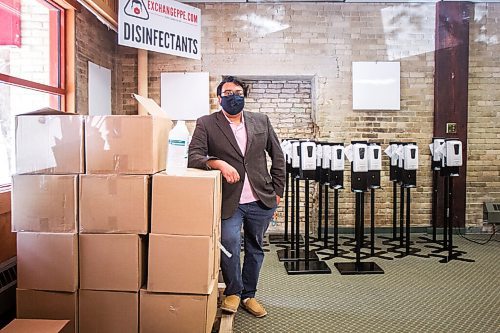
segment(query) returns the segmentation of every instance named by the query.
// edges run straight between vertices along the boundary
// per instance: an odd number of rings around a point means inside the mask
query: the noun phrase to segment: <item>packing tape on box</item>
[[[111,137],[116,138],[122,137],[121,136],[122,129],[122,124],[121,117],[111,117],[107,119],[109,119],[112,121],[112,125],[110,129],[110,131]]]
[[[218,242],[221,250],[229,259],[230,257],[231,259],[232,255],[221,243],[222,242]]]
[[[41,175],[39,179],[39,190],[42,192],[47,192],[48,190],[48,183],[47,179],[45,175]]]
[[[116,171],[127,170],[128,168],[128,155],[122,155],[117,154],[113,155],[113,170]]]
[[[115,176],[110,176],[106,178],[107,183],[108,193],[110,195],[116,195],[117,193],[117,180]]]

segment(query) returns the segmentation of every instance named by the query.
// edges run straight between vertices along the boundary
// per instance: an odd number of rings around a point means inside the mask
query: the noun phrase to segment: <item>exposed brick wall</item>
[[[486,3],[488,4],[476,4],[474,16],[470,20],[469,84],[468,137],[467,197],[466,217],[469,224],[482,224],[482,216],[483,202],[500,202],[500,51],[500,4]]]
[[[413,224],[428,224],[430,217],[430,186],[429,159],[426,147],[432,136],[433,86],[434,5],[368,4],[308,4],[199,4],[203,17],[202,58],[201,62],[150,52],[150,95],[159,100],[159,76],[162,71],[209,71],[211,78],[211,91],[215,91],[216,84],[224,74],[263,77],[285,77],[310,76],[314,83],[312,107],[314,111],[312,116],[316,121],[315,135],[318,140],[349,142],[354,139],[368,139],[386,144],[393,139],[417,141],[422,150],[418,182],[420,186],[414,191]],[[374,61],[401,60],[401,111],[352,111],[351,66],[352,61]],[[391,225],[392,193],[388,173],[384,171],[383,190],[377,191],[377,225]],[[353,195],[346,189],[340,196],[341,224],[349,225],[353,224]],[[312,128],[306,127],[307,137]],[[298,126],[295,130],[302,131],[304,127]],[[384,162],[384,169],[388,166],[387,158]],[[392,23],[384,25],[385,21]]]
[[[120,60],[117,56],[117,35],[114,31],[110,30],[104,25],[92,14],[83,7],[76,15],[76,112],[82,114],[88,114],[88,61],[111,70],[111,108],[114,114],[120,114],[122,109],[123,102],[119,93],[120,89],[121,78],[123,73],[120,67]]]
[[[210,102],[212,111],[217,109],[215,89],[222,75],[230,74],[245,77],[277,78],[312,77],[311,117],[315,121],[314,132],[318,140],[349,142],[356,139],[366,139],[382,143],[384,149],[390,140],[416,141],[420,148],[420,167],[417,180],[418,186],[412,193],[412,224],[428,225],[430,219],[431,189],[430,154],[427,146],[432,137],[433,113],[433,97],[435,5],[431,3],[414,4],[295,3],[281,4],[193,4],[202,9],[202,60],[198,61],[153,52],[149,52],[149,95],[160,103],[160,72],[189,71],[208,71],[210,75]],[[485,138],[498,139],[498,127],[491,117],[498,116],[498,49],[498,43],[474,42],[477,36],[484,33],[480,25],[485,25],[488,37],[498,37],[499,4],[475,5],[484,8],[487,17],[471,23],[471,50],[469,152],[467,224],[478,224],[481,213],[481,202],[485,199],[499,201],[498,183],[486,184],[494,176],[498,177],[498,148],[490,150],[479,161]],[[352,81],[351,65],[352,61],[401,61],[401,111],[352,111]],[[136,113],[136,105],[126,94],[136,91],[137,52],[132,49],[119,46],[117,55],[122,73],[119,91],[122,101],[117,112]],[[391,225],[392,184],[388,180],[388,159],[383,158],[382,189],[377,191],[376,225]],[[347,189],[340,193],[341,225],[353,225],[354,195]],[[349,166],[346,171],[346,185],[349,185]],[[478,163],[488,160],[488,168]]]

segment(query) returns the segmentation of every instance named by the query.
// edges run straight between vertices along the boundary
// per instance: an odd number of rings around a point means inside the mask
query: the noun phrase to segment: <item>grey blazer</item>
[[[196,127],[190,144],[189,151],[188,167],[203,169],[208,169],[207,160],[219,159],[228,163],[236,169],[240,176],[240,181],[234,184],[229,184],[222,176],[222,219],[230,218],[237,209],[242,191],[245,172],[259,200],[266,206],[270,208],[276,207],[276,195],[283,197],[285,177],[285,162],[278,138],[273,129],[268,117],[264,114],[245,111],[243,115],[247,133],[247,143],[245,155],[241,152],[229,123],[224,114],[220,111],[209,115],[201,117],[197,120]],[[273,162],[269,171],[267,166],[266,151]]]

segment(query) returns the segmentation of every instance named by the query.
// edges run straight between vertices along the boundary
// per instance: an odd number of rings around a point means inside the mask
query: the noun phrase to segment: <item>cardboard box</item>
[[[211,236],[187,236],[154,234],[150,234],[149,242],[148,280],[147,291],[158,292],[187,293],[196,294],[209,294],[210,290],[211,282],[214,277],[214,266],[215,258],[214,243],[215,237]]]
[[[38,233],[25,232],[21,233],[17,233],[17,277],[18,287],[22,289],[30,289],[52,291],[62,291],[73,292],[78,289],[78,239],[77,234],[61,233]]]
[[[171,122],[168,118],[153,116],[114,115],[114,116],[88,116],[85,123],[86,165],[87,173],[102,174],[116,173],[127,174],[152,174],[166,169],[166,159],[168,134],[171,127]]]
[[[146,251],[144,238],[138,235],[128,234],[80,234],[80,289],[116,291],[139,291],[145,279],[145,259]]]
[[[111,332],[124,333],[137,333],[139,329],[139,296],[138,292],[95,291],[89,290],[81,290],[80,294],[79,313],[80,317],[79,324],[79,333]]]
[[[152,212],[151,232],[158,234],[187,235],[201,235],[208,236],[212,235],[214,228],[219,227],[221,212],[221,175],[219,171],[206,171],[194,169],[188,169],[185,175],[179,176],[168,175],[164,173],[154,174],[153,179]]]
[[[64,233],[74,233],[78,232],[77,224],[78,214],[78,175],[15,175],[12,179],[12,230],[18,232],[22,231],[41,232]]]
[[[90,175],[80,175],[80,233],[121,233],[144,234],[148,233],[149,189],[149,176],[139,175]]]
[[[67,325],[68,321],[64,320],[52,320],[30,319],[15,319],[3,329],[0,332],[5,333],[54,333],[63,332],[64,327]]]
[[[210,333],[215,319],[217,308],[217,284],[214,279],[210,287],[209,295],[190,295],[172,294],[152,293],[141,289],[140,302],[140,333],[162,333],[166,332],[185,333]]]
[[[83,116],[58,111],[50,109],[44,109],[34,112],[16,116],[15,121],[16,174],[30,173],[55,174],[71,174],[84,173]]]
[[[17,318],[26,319],[41,319],[64,320],[68,320],[69,324],[60,332],[65,333],[74,333],[78,332],[78,293],[54,292],[32,290],[20,289],[16,289],[17,300],[16,304],[17,308]]]

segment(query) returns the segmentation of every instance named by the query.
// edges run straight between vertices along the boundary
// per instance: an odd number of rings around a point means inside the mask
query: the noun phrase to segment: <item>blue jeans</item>
[[[268,227],[274,213],[277,207],[268,208],[259,201],[245,204],[240,204],[232,217],[222,220],[221,229],[221,242],[225,249],[233,255],[230,259],[225,253],[221,252],[221,269],[226,287],[224,295],[238,295],[243,299],[255,296],[256,289],[260,271],[264,257],[263,245],[263,237]],[[241,227],[243,223],[245,255],[244,253],[243,269],[241,269],[240,259],[241,237]]]

